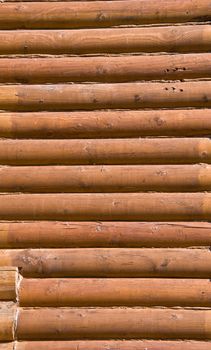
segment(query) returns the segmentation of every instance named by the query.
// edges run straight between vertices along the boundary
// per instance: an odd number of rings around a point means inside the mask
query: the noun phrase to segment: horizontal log
[[[78,54],[105,53],[110,53],[167,52],[209,52],[211,43],[211,30],[210,25],[187,25],[183,26],[170,26],[135,28],[90,29],[72,30],[28,30],[0,31],[0,51],[1,55],[10,54]]]
[[[76,279],[78,278],[70,279],[58,279],[51,278],[47,279],[22,279],[19,290],[19,302],[21,306],[28,307],[61,307],[88,306],[92,307],[119,306],[156,306],[211,307],[211,285],[210,280],[194,279],[139,279],[129,278],[111,279],[107,278],[101,279]]]
[[[4,343],[0,343],[0,350],[14,350],[14,343],[12,342],[8,342]],[[22,345],[24,346],[27,344]],[[34,343],[33,345],[35,345]],[[42,345],[44,345],[43,343]]]
[[[49,139],[53,138],[57,139],[68,138],[102,138],[153,136],[209,136],[211,133],[211,109],[186,109],[180,110],[140,110],[134,111],[130,110],[126,111],[103,111],[58,112],[10,113],[0,113],[0,137],[15,138],[32,138]]]
[[[16,300],[16,285],[18,277],[18,272],[16,268],[14,267],[0,267],[0,300],[2,301]]]
[[[178,249],[174,248],[170,249],[166,248],[147,249],[143,248],[137,249],[112,248],[108,249],[104,248],[93,248],[81,249],[77,248],[69,249],[63,249],[22,249],[0,250],[0,265],[9,266],[13,265],[21,268],[21,272],[24,277],[34,277],[38,278],[51,277],[120,277],[130,278],[135,277],[153,277],[196,278],[211,278],[211,254],[209,249]]]
[[[180,164],[203,163],[211,163],[211,140],[208,138],[168,138],[139,138],[135,139],[101,139],[65,140],[24,140],[0,139],[0,165],[11,165],[78,165],[82,164],[86,165],[103,164],[101,165],[112,164],[116,165],[121,164]]]
[[[16,309],[15,304],[14,304],[10,302],[0,302],[0,342],[8,341],[12,341],[14,338],[14,332],[16,313]]]
[[[0,220],[54,220],[97,221],[101,220],[110,221],[114,220],[131,221],[176,221],[209,220],[211,213],[211,193],[132,193],[128,194],[122,193],[98,193],[91,194],[87,193],[83,194],[2,194],[0,196],[1,205],[0,210]]]
[[[84,192],[131,192],[150,191],[173,192],[188,192],[207,191],[211,190],[211,166],[207,165],[143,165],[139,166],[62,166],[16,167],[0,166],[0,192],[27,192],[31,193]]]
[[[132,340],[124,341],[119,340],[96,341],[92,340],[76,341],[72,340],[73,341],[24,341],[16,343],[16,350],[37,350],[39,346],[39,350],[129,350],[127,349],[136,350],[187,350],[210,350],[211,343],[208,341],[161,341],[139,340]],[[0,350],[12,350],[12,347],[3,347],[0,343]]]
[[[115,82],[127,82],[131,81],[163,79],[164,80],[210,78],[211,74],[211,68],[209,63],[211,59],[211,53],[206,53],[202,54],[169,55],[143,56],[139,56],[81,57],[77,57],[31,58],[0,58],[0,83],[36,83],[89,82],[102,82],[106,83]]]
[[[45,110],[54,111],[71,110],[75,109],[80,110],[91,110],[112,108],[110,109],[121,108],[123,109],[128,108],[135,109],[139,108],[182,107],[211,107],[211,81],[198,81],[200,82],[160,83],[131,83],[109,84],[71,84],[49,85],[0,85],[0,107],[2,110],[17,111],[40,111]]]
[[[62,248],[71,248],[82,247],[86,248],[99,247],[153,247],[157,248],[162,247],[180,247],[203,246],[211,246],[211,223],[207,222],[137,222],[74,222],[36,221],[34,222],[30,221],[24,222],[0,222],[0,248],[42,248],[47,247]]]
[[[189,0],[181,1],[182,0],[170,1],[161,1],[158,6],[153,0],[149,1],[95,1],[90,3],[85,1],[77,2],[70,2],[46,3],[40,2],[20,4],[8,3],[1,4],[0,23],[0,29],[31,29],[42,28],[46,29],[53,28],[64,28],[103,27],[121,25],[158,23],[198,21],[206,21],[210,20],[211,14],[211,8],[209,0],[196,0],[193,2]]]
[[[138,339],[144,338],[165,339],[211,339],[211,310],[183,310],[161,309],[123,309],[119,308],[115,309],[104,308],[98,309],[79,308],[63,309],[50,309],[42,308],[40,309],[20,309],[17,326],[17,337],[22,340],[27,339],[33,340],[40,339],[102,339]]]

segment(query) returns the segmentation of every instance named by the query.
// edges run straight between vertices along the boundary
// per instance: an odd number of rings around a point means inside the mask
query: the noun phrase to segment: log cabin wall
[[[14,1],[0,2],[0,278],[0,350],[211,350],[211,108],[211,0],[158,0],[74,1]]]

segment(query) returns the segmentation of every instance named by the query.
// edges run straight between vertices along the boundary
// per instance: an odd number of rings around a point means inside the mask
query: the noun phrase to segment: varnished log
[[[50,247],[59,248],[70,248],[83,247],[85,248],[98,247],[168,247],[211,246],[211,223],[207,222],[114,222],[77,222],[33,221],[22,222],[0,222],[0,248],[46,248]]]
[[[107,137],[109,138],[122,137],[159,136],[209,136],[211,133],[211,109],[172,110],[171,110],[137,110],[105,111],[55,112],[13,113],[0,113],[0,136],[10,138],[32,138],[49,139],[53,138],[57,139],[68,138],[100,138]]]
[[[211,166],[207,165],[162,165],[120,166],[62,166],[16,167],[0,166],[0,192],[28,192],[32,193],[87,192],[137,192],[141,191],[184,192],[207,191],[211,190]]]
[[[211,193],[132,193],[128,194],[122,193],[102,193],[64,194],[59,194],[0,194],[0,200],[1,204],[0,211],[0,220],[66,220],[99,221],[103,220],[108,221],[116,220],[131,221],[157,221],[176,221],[209,220],[211,213]]]
[[[14,140],[10,139],[0,140],[0,164],[11,165],[76,165],[112,164],[116,165],[121,164],[178,164],[205,163],[211,163],[211,140],[207,138],[138,138],[136,139],[109,139],[57,140]]]
[[[117,82],[128,82],[132,81],[160,79],[166,80],[208,78],[211,76],[211,68],[209,63],[211,59],[211,53],[206,53],[202,54],[168,55],[137,56],[83,57],[71,57],[37,58],[30,57],[28,58],[0,58],[0,83],[46,83],[79,82],[102,82],[106,83]]]
[[[10,302],[0,302],[0,342],[8,341],[12,341],[14,338],[14,330],[16,319],[16,307],[14,303]]]
[[[18,272],[16,268],[14,267],[0,267],[0,301],[12,300],[16,300],[16,287],[18,276]],[[1,234],[2,236],[2,232],[0,230]]]
[[[134,109],[149,108],[174,107],[211,107],[211,81],[198,81],[200,82],[152,83],[140,83],[100,84],[70,84],[48,85],[0,85],[0,107],[2,110],[17,111],[40,111],[45,110],[54,111],[71,110],[76,109],[81,110],[112,109],[119,108],[123,109],[128,108]]]
[[[128,349],[135,350],[186,350],[210,350],[211,343],[208,341],[163,341],[139,340],[117,341],[113,340],[101,341],[83,340],[85,341],[25,341],[16,343],[16,350],[37,350],[39,346],[39,350],[130,350]],[[10,347],[2,348],[0,343],[0,350],[13,350]]]
[[[28,3],[18,5],[13,3],[5,3],[1,4],[0,23],[0,29],[27,29],[42,28],[46,29],[53,28],[65,28],[98,27],[103,27],[119,25],[179,22],[198,21],[207,21],[211,16],[211,9],[209,0],[196,0],[193,2],[189,0],[164,1],[160,1],[158,6],[153,0],[143,1],[114,1],[72,2],[44,3],[42,2]]]
[[[115,248],[108,249],[102,248],[92,248],[82,249],[78,248],[70,249],[31,249],[21,250],[9,249],[0,251],[0,264],[6,266],[17,266],[21,268],[21,272],[24,277],[87,277],[129,277],[153,277],[196,278],[211,278],[211,254],[209,249],[170,249],[164,248],[148,249],[140,248],[142,249],[131,248],[133,249]]]
[[[127,308],[123,309],[119,308],[115,309],[104,308],[98,309],[79,308],[61,309],[52,308],[50,309],[41,308],[39,309],[20,309],[17,326],[17,337],[22,340],[27,339],[85,339],[138,339],[143,338],[166,339],[211,339],[211,310],[183,310],[161,309],[139,309]]]
[[[156,52],[209,52],[211,43],[211,30],[210,25],[187,25],[185,26],[147,27],[141,28],[126,28],[70,30],[46,30],[0,31],[0,53],[3,54],[81,54],[102,53],[121,53]]]
[[[28,307],[70,307],[79,306],[101,307],[114,306],[160,306],[207,307],[211,307],[211,285],[210,280],[196,279],[153,279],[149,278],[145,279],[128,278],[112,279],[107,278],[101,279],[80,278],[68,279],[58,279],[51,278],[47,279],[22,279],[19,290],[19,302],[21,306]]]

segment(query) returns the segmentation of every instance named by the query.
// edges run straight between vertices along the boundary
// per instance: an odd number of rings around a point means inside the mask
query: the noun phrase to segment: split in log
[[[0,342],[10,341],[14,340],[15,325],[16,319],[16,307],[14,303],[10,302],[0,302]]]

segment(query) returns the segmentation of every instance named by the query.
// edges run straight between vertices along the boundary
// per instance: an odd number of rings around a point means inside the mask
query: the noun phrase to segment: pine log
[[[162,165],[118,166],[46,166],[11,167],[5,166],[0,166],[0,192],[6,192],[48,193],[89,192],[139,192],[143,191],[170,192],[184,192],[211,191],[211,165],[199,164],[201,165]]]
[[[114,109],[118,108],[125,109],[161,108],[190,107],[211,107],[211,81],[204,81],[192,82],[188,82],[183,82],[159,83],[155,82],[139,83],[100,84],[72,84],[42,85],[0,85],[0,109],[7,111],[40,111],[47,110],[52,111],[79,110]]]
[[[211,43],[211,29],[208,23],[203,25],[166,26],[156,27],[128,28],[96,29],[56,30],[16,30],[0,31],[0,55],[15,54],[75,54],[112,53],[117,53],[160,52],[185,52],[209,52]]]
[[[177,306],[190,307],[211,307],[211,285],[210,280],[196,279],[157,279],[145,278],[141,279],[131,278],[113,278],[93,279],[88,278],[58,279],[50,278],[48,279],[22,279],[19,290],[19,302],[21,306],[28,307],[75,307],[88,306],[92,307],[123,306],[164,306],[173,307]]]
[[[188,109],[176,110],[148,110],[108,111],[53,112],[15,113],[0,113],[0,137],[5,138],[36,138],[45,139],[94,138],[103,138],[153,136],[209,136],[211,133],[211,109]]]
[[[149,248],[170,247],[211,246],[211,223],[209,222],[122,222],[60,222],[50,221],[4,222],[0,221],[0,248],[71,248],[82,247],[86,248],[99,247],[147,247]]]
[[[193,1],[187,0],[176,0],[172,1],[160,0],[159,5],[152,0],[147,0],[143,1],[114,1],[72,2],[45,3],[40,2],[20,4],[8,3],[1,4],[0,21],[0,29],[29,29],[42,28],[47,29],[62,28],[66,29],[71,28],[96,27],[103,27],[121,25],[159,23],[167,23],[195,21],[209,21],[211,16],[211,8],[209,0],[197,0]]]
[[[202,54],[169,55],[141,56],[119,56],[83,57],[61,57],[35,58],[31,57],[27,58],[0,58],[0,83],[34,83],[32,84],[47,83],[78,82],[99,82],[108,83],[125,82],[145,80],[169,80],[206,78],[210,78],[211,74],[211,68],[210,64],[211,56],[210,52]],[[1,6],[8,5],[3,3]]]
[[[0,342],[10,341],[14,340],[14,330],[16,319],[16,305],[10,302],[0,302]]]
[[[105,341],[94,341],[90,340],[80,341],[71,341],[25,341],[16,343],[16,350],[37,350],[39,347],[39,350],[147,350],[199,350],[210,350],[211,342],[207,341],[163,341],[139,340],[117,341],[113,340]],[[0,343],[0,350],[12,350],[12,347],[1,347],[2,345]]]
[[[211,254],[209,249],[171,249],[165,248],[147,249],[143,248],[139,249],[113,248],[109,249],[103,248],[90,248],[84,249],[77,248],[67,249],[31,249],[21,250],[9,249],[0,251],[0,265],[5,266],[18,266],[21,270],[22,276],[27,277],[41,278],[48,277],[82,277],[86,278],[91,277],[129,277],[127,278],[136,277],[152,277],[195,278],[211,278]]]
[[[211,210],[211,193],[204,193],[199,193],[110,193],[105,193],[62,194],[0,194],[0,220],[55,220],[96,221],[114,221],[118,220],[127,221],[177,221],[210,220]]]
[[[98,309],[90,308],[72,308],[68,309],[44,308],[38,309],[20,309],[17,325],[17,336],[19,340],[47,339],[51,340],[56,339],[131,339],[151,338],[158,339],[211,339],[211,310],[195,310],[153,309],[119,308],[115,309],[111,308],[102,308]]]
[[[0,301],[5,301],[16,300],[16,285],[18,277],[18,272],[16,268],[14,267],[0,267]]]
[[[50,140],[30,140],[26,139],[22,140],[6,139],[0,139],[0,165],[77,165],[112,164],[116,165],[121,164],[178,164],[205,163],[211,163],[211,140],[207,138],[138,138],[136,139],[102,139]]]

